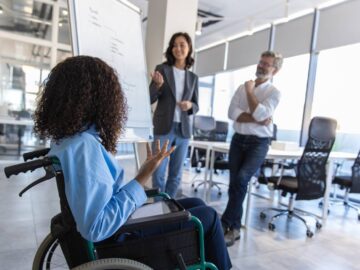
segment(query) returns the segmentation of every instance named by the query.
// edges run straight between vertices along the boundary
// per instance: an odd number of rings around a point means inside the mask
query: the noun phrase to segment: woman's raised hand
[[[175,146],[173,146],[168,150],[167,150],[169,142],[168,139],[160,149],[160,142],[158,139],[155,143],[155,150],[153,154],[149,143],[147,143],[147,158],[139,170],[138,174],[135,178],[140,184],[144,186],[148,179],[149,178],[150,178],[153,173],[165,158],[166,158],[175,150]]]
[[[155,84],[155,85],[158,90],[160,89],[164,82],[164,80],[162,75],[159,71],[155,71],[151,73],[151,78]]]

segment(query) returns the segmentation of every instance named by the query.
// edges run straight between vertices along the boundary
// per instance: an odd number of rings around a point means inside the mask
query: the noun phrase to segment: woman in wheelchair
[[[76,223],[77,229],[84,238],[93,242],[98,242],[113,236],[128,219],[132,213],[146,202],[147,197],[144,191],[145,184],[159,164],[170,155],[174,148],[168,149],[168,142],[161,147],[158,142],[155,153],[147,146],[147,159],[134,179],[124,184],[124,171],[118,164],[113,155],[116,151],[116,145],[120,135],[124,130],[127,114],[126,100],[115,71],[103,61],[97,58],[86,56],[77,56],[66,59],[53,68],[43,85],[35,115],[35,131],[39,136],[53,140],[48,156],[55,156],[60,162],[64,177],[65,185],[65,195]],[[205,205],[200,199],[194,198],[177,200],[181,205],[202,222],[204,230],[205,254],[206,260],[212,262],[220,269],[231,269],[231,264],[224,240],[221,225],[215,210]],[[177,226],[171,225],[159,225],[154,229],[141,231],[142,235],[157,234],[171,230]],[[194,226],[191,222],[187,221],[179,225],[184,228]]]

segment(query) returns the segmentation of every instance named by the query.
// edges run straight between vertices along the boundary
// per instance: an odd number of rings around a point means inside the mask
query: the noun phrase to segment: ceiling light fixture
[[[0,14],[3,14],[3,8],[4,7],[0,6]]]

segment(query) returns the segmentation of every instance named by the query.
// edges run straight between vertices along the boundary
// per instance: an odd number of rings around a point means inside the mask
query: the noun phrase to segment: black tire
[[[63,269],[69,269],[62,251],[57,239],[50,234],[46,236],[46,237],[40,245],[36,253],[33,263],[32,270],[40,270]],[[139,262],[127,259],[119,258],[109,258],[107,259],[101,259],[83,264],[78,266],[71,270],[101,270],[105,269],[132,270],[151,270],[153,269]]]
[[[312,238],[314,234],[312,231],[308,230],[307,229],[306,234],[308,238]]]
[[[316,224],[316,229],[320,230],[322,228],[322,224],[321,223],[317,221]]]
[[[261,219],[265,219],[266,218],[266,214],[264,212],[260,212],[260,217]]]
[[[35,255],[33,263],[32,270],[39,270],[62,269],[69,269],[64,256],[61,250],[61,248],[58,242],[58,239],[54,238],[51,234],[48,234],[39,247]]]
[[[275,229],[275,225],[273,223],[269,223],[268,226],[268,227],[270,231],[274,231]]]
[[[105,269],[130,270],[151,270],[153,269],[139,262],[132,260],[120,258],[109,258],[107,259],[101,259],[89,262],[72,269],[73,270],[101,270]]]

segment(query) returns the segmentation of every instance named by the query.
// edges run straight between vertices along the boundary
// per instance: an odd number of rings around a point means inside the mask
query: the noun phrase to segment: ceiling
[[[215,14],[206,18],[202,18],[202,35],[196,36],[195,45],[196,49],[207,46],[216,42],[236,36],[245,31],[253,31],[257,28],[271,23],[288,15],[290,17],[301,12],[341,1],[327,0],[250,0],[199,0],[198,9],[206,13]],[[144,18],[147,16],[148,0],[128,0],[142,9]],[[215,20],[217,16],[223,17],[216,23],[205,26],[208,21]]]
[[[344,0],[245,0],[199,0],[198,9],[198,18],[201,19],[202,31],[201,35],[196,36],[195,45],[197,49],[201,48],[222,40],[229,39],[246,31],[254,31],[261,26],[268,25],[278,19],[293,15],[299,12],[313,9],[328,3],[340,2]],[[0,16],[0,30],[20,32],[24,35],[41,38],[47,40],[51,39],[50,33],[52,13],[52,8],[43,0],[0,0],[0,6],[2,6],[4,11]],[[59,22],[64,25],[59,26],[59,42],[64,43],[70,43],[67,13],[61,7]],[[147,14],[149,0],[128,0],[141,9],[144,23],[144,28],[146,28]],[[66,0],[58,0],[65,3]],[[36,50],[34,54],[38,54]]]

